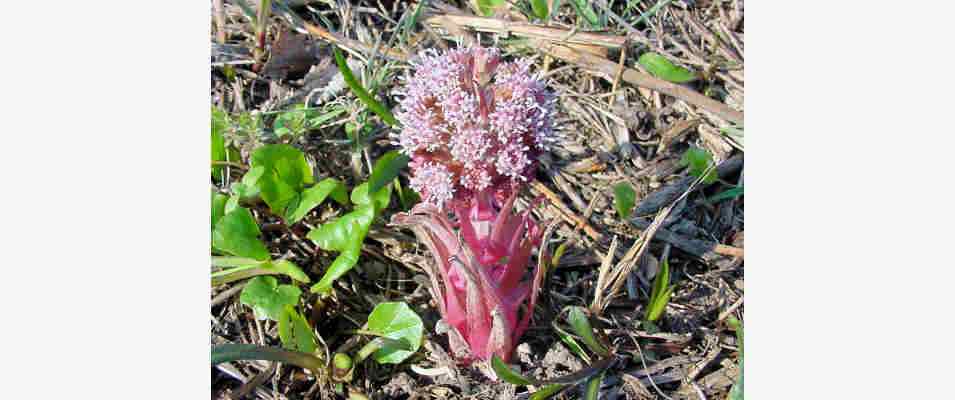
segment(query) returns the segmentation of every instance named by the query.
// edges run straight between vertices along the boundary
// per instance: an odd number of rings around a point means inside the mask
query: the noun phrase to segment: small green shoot
[[[733,386],[728,397],[729,400],[743,400],[744,398],[743,380],[744,358],[743,329],[741,322],[734,317],[729,317],[726,321],[728,326],[736,332],[738,346],[740,354],[739,365],[739,375],[737,381]]]
[[[580,337],[588,348],[593,352],[603,357],[609,356],[609,352],[603,345],[598,342],[593,333],[593,329],[590,323],[586,313],[582,307],[576,306],[569,306],[568,311],[567,320],[576,335]]]
[[[346,83],[354,94],[373,112],[383,119],[382,120],[390,126],[397,126],[397,121],[391,111],[385,107],[371,96],[365,88],[358,81],[351,70],[348,66],[340,50],[334,46],[334,56],[338,67]]]
[[[285,305],[296,305],[301,294],[301,290],[297,287],[290,285],[279,285],[276,278],[271,276],[261,276],[252,279],[243,289],[239,299],[241,303],[253,308],[256,319],[270,319],[274,321],[279,321],[285,311]]]
[[[476,0],[478,10],[482,15],[486,17],[490,17],[494,15],[497,10],[508,5],[506,0]]]
[[[568,346],[570,351],[575,355],[589,364],[591,361],[590,357],[583,348],[572,335],[564,330],[554,321],[552,325],[559,338],[564,344]]]
[[[387,302],[378,304],[369,315],[367,325],[369,331],[398,342],[404,346],[397,347],[387,344],[380,347],[373,353],[373,357],[378,363],[387,364],[396,364],[400,363],[412,355],[420,348],[423,338],[423,323],[419,316],[404,302]]]
[[[542,400],[547,399],[555,395],[565,389],[567,385],[561,384],[550,384],[546,385],[531,395],[528,400]]]
[[[614,206],[621,219],[627,219],[630,215],[634,207],[636,194],[629,182],[620,182],[613,186],[614,196]]]
[[[591,6],[590,1],[584,0],[571,0],[570,3],[573,7],[579,16],[586,20],[592,27],[597,28],[601,27],[601,22],[600,18]]]
[[[679,83],[685,83],[697,79],[696,75],[690,71],[674,64],[664,57],[656,53],[650,52],[646,52],[638,59],[638,63],[649,71],[652,75],[670,82]]]
[[[301,314],[297,312],[294,306],[286,304],[278,322],[278,330],[279,336],[284,348],[294,351],[298,351],[308,353],[314,353],[317,347],[315,335],[307,321]]]
[[[507,382],[512,384],[524,386],[534,384],[532,380],[513,370],[502,360],[495,353],[492,357],[491,367],[498,377]]]
[[[715,168],[710,169],[714,162],[709,152],[703,149],[695,147],[690,147],[683,156],[680,161],[681,165],[687,166],[689,170],[689,174],[698,178],[706,174],[702,179],[702,184],[709,184],[715,182],[718,178]],[[707,173],[708,168],[709,172]]]
[[[541,20],[547,20],[549,13],[548,4],[548,0],[530,0],[531,9],[535,17]]]
[[[604,378],[606,374],[606,370],[588,380],[586,385],[585,396],[584,395],[585,400],[598,400],[599,393],[599,389]]]
[[[716,203],[728,199],[734,199],[743,195],[744,193],[744,186],[735,186],[731,188],[712,196],[705,201],[708,203]]]
[[[675,287],[669,285],[670,277],[668,261],[665,259],[660,263],[660,268],[654,280],[649,300],[645,312],[645,320],[652,323],[659,319],[662,315]]]

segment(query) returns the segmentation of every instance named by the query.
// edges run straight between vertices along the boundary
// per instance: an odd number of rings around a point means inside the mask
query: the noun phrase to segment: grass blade
[[[336,46],[334,49],[334,56],[339,69],[346,83],[355,95],[372,111],[391,127],[397,125],[397,121],[391,111],[385,107],[371,96],[363,86],[358,82],[350,68],[348,66],[340,50]]]
[[[507,382],[517,385],[529,385],[533,383],[531,380],[514,371],[508,366],[495,354],[492,359],[491,366],[495,373],[502,379]]]

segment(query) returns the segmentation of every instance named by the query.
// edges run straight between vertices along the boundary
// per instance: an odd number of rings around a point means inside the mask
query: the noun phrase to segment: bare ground
[[[468,36],[457,41],[501,47],[507,57],[531,57],[558,97],[559,140],[543,160],[536,180],[519,200],[525,208],[535,196],[544,196],[545,206],[534,209],[538,221],[558,221],[547,251],[566,243],[566,251],[549,273],[529,331],[524,335],[512,361],[526,374],[546,381],[585,370],[589,364],[571,352],[558,337],[552,324],[566,325],[560,311],[571,304],[601,310],[591,315],[599,338],[610,346],[619,360],[610,367],[600,388],[601,398],[725,398],[738,373],[739,350],[735,333],[725,323],[730,316],[743,321],[743,197],[710,203],[704,200],[743,182],[742,143],[731,140],[719,130],[742,122],[743,86],[743,1],[670,1],[642,23],[632,23],[656,1],[593,2],[603,28],[594,28],[566,1],[547,23],[527,20],[527,1],[497,13],[492,19],[475,18],[469,3],[427,2],[414,24],[407,24],[419,3],[395,1],[290,1],[299,21],[276,12],[269,21],[264,65],[254,65],[254,24],[232,0],[213,8],[212,104],[233,113],[265,112],[263,135],[238,141],[244,157],[257,145],[277,140],[267,131],[275,112],[305,101],[312,107],[344,106],[348,111],[293,142],[307,154],[319,177],[337,177],[352,186],[368,178],[368,163],[390,149],[387,125],[373,119],[372,140],[355,163],[343,129],[364,107],[337,82],[330,41],[363,59],[352,67],[378,83],[373,92],[388,105],[395,104],[390,94],[404,72],[407,57],[422,49],[458,46],[449,34]],[[398,208],[391,207],[366,239],[360,264],[336,283],[333,296],[319,307],[309,306],[307,316],[331,353],[355,342],[348,331],[360,328],[376,303],[395,299],[408,302],[425,321],[426,343],[414,357],[396,367],[362,362],[346,389],[373,398],[526,398],[528,389],[490,381],[475,369],[457,366],[447,354],[447,337],[434,332],[439,315],[424,286],[422,264],[430,260],[411,234],[384,224]],[[212,398],[344,398],[331,382],[295,367],[265,362],[233,362],[212,367]],[[273,257],[287,257],[317,279],[336,256],[318,249],[304,237],[308,230],[337,215],[334,206],[322,206],[297,225],[288,228],[263,205],[254,209]],[[213,344],[231,342],[279,345],[275,323],[255,321],[249,308],[238,303],[241,281],[212,288],[211,335]],[[642,322],[652,278],[663,258],[668,260],[676,289],[661,319],[652,327]],[[651,50],[703,76],[685,85],[662,85],[648,76],[636,59]],[[719,165],[720,180],[710,185],[699,184],[679,162],[689,145],[707,149]],[[622,219],[614,209],[612,185],[628,181],[636,191],[637,206],[630,219]],[[602,267],[608,272],[633,267],[618,293],[597,282]],[[563,398],[583,398],[581,384],[562,393]],[[312,29],[307,36],[290,32],[320,26],[328,35]],[[241,179],[240,168],[231,168],[227,181]],[[607,307],[592,307],[599,291]]]

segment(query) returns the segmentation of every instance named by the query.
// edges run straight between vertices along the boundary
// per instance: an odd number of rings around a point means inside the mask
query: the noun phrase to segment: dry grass
[[[518,201],[525,208],[536,195],[548,200],[534,212],[540,221],[558,220],[546,249],[567,245],[558,265],[549,271],[531,326],[514,358],[524,372],[546,381],[586,366],[566,350],[551,325],[566,305],[593,306],[595,329],[622,359],[610,369],[601,389],[602,398],[724,398],[736,376],[738,351],[734,333],[723,325],[729,315],[743,320],[743,198],[710,204],[702,200],[742,182],[742,150],[719,131],[743,120],[743,50],[742,1],[672,1],[637,26],[630,24],[655,1],[596,2],[594,9],[608,21],[605,29],[592,29],[566,2],[546,24],[529,20],[520,10],[529,8],[525,1],[488,19],[475,17],[467,3],[428,2],[415,24],[409,24],[419,3],[398,1],[290,1],[294,15],[276,9],[268,24],[268,44],[287,28],[311,35],[307,45],[315,56],[309,75],[276,77],[250,64],[256,39],[254,24],[232,0],[214,1],[213,35],[212,104],[231,112],[273,112],[307,100],[310,106],[346,108],[345,112],[296,142],[308,155],[319,177],[334,176],[353,185],[367,178],[370,163],[390,148],[387,125],[375,121],[372,136],[377,136],[356,165],[348,147],[338,143],[345,138],[344,125],[355,120],[363,106],[338,83],[329,45],[336,44],[348,51],[386,105],[409,56],[421,49],[455,47],[457,42],[501,47],[507,57],[531,57],[551,88],[559,94],[559,141],[542,161],[537,179]],[[368,361],[358,367],[350,388],[371,398],[513,398],[514,387],[490,383],[479,372],[455,365],[445,352],[447,339],[434,331],[438,316],[425,287],[421,265],[429,260],[409,233],[377,223],[366,242],[360,264],[336,284],[334,297],[306,311],[329,352],[354,343],[347,331],[357,329],[377,302],[398,299],[408,302],[425,320],[427,343],[417,355],[399,366],[384,366]],[[213,367],[213,398],[239,397],[268,399],[335,398],[333,385],[300,369],[263,362],[239,362]],[[211,342],[279,344],[275,324],[255,321],[250,310],[238,303],[239,282],[213,288]],[[304,220],[304,228],[284,226],[263,209],[255,209],[272,253],[292,259],[313,277],[320,277],[335,255],[318,250],[305,237],[307,229],[333,216],[333,207],[325,207]],[[668,258],[676,291],[654,332],[641,323],[652,279],[662,258]],[[704,79],[685,85],[668,84],[650,76],[635,60],[649,50],[702,74]],[[690,145],[707,149],[719,164],[720,183],[701,185],[678,162]],[[628,181],[637,192],[637,213],[625,221],[614,211],[611,185]],[[244,156],[257,144],[271,140],[267,135],[242,143]],[[231,82],[224,77],[226,64],[236,72]],[[230,181],[241,178],[242,171],[232,167]],[[574,388],[562,395],[574,399],[581,393]]]

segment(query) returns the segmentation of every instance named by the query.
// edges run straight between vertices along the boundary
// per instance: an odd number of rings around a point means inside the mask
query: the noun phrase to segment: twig
[[[626,42],[627,38],[623,36],[590,33],[586,32],[575,32],[557,28],[540,26],[526,23],[506,21],[500,19],[461,15],[443,14],[428,17],[423,21],[432,26],[439,27],[445,27],[449,22],[455,25],[469,27],[481,32],[488,32],[506,35],[513,34],[517,36],[563,43],[604,47],[609,48],[621,48]]]
[[[719,117],[738,124],[743,124],[743,113],[735,110],[724,104],[694,91],[683,86],[668,82],[640,72],[631,68],[624,68],[622,76],[623,80],[634,85],[654,90],[664,94],[678,98],[712,113]],[[569,47],[541,40],[536,43],[537,48],[546,53],[570,63],[576,64],[599,74],[605,79],[612,82],[618,68],[617,64],[604,58],[577,51]]]
[[[531,182],[531,187],[545,196],[558,210],[567,222],[568,221],[571,225],[580,225],[588,236],[595,241],[599,241],[602,239],[602,235],[595,230],[587,221],[578,216],[569,208],[563,203],[557,195],[541,182],[535,180]]]

